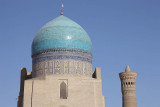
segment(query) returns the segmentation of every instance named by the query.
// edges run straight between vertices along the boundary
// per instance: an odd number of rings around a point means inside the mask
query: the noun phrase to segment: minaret
[[[119,75],[121,82],[122,99],[123,100],[122,103],[123,103],[122,107],[137,107],[136,94],[136,81],[137,73],[135,72],[131,72],[130,68],[127,64],[125,71],[126,72],[119,73]]]

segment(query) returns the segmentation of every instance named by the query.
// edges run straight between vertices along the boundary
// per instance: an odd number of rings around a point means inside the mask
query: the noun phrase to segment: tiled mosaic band
[[[50,74],[76,74],[83,75],[87,76],[92,77],[92,54],[88,52],[82,50],[70,49],[51,49],[43,51],[37,53],[33,55],[32,56],[32,64],[33,62],[32,70],[35,77]]]
[[[42,51],[33,55],[32,56],[32,63],[35,64],[39,62],[51,60],[71,60],[82,61],[90,63],[92,63],[92,54],[88,52],[80,50],[72,49],[51,49],[43,51]]]
[[[54,60],[49,61],[45,61],[34,64],[32,70],[35,78],[36,77],[44,75],[59,74],[75,74],[89,76],[87,77],[92,77],[92,64],[87,62],[78,61],[72,60]]]

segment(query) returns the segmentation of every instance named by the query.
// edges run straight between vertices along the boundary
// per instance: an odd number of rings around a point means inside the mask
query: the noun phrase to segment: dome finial
[[[63,1],[61,0],[61,13],[59,14],[63,15],[63,7],[64,9]]]
[[[126,72],[131,72],[129,65],[127,65],[125,71]]]

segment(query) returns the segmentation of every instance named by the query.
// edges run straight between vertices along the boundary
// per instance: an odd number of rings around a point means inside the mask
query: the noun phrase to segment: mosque
[[[63,10],[61,10],[61,15],[58,17],[52,20],[42,27],[37,33],[33,40],[32,45],[32,72],[28,72],[26,68],[21,68],[21,73],[20,90],[17,102],[17,107],[105,107],[105,98],[102,93],[101,68],[97,67],[93,72],[92,67],[92,43],[88,35],[84,29],[80,25],[68,18],[63,15]],[[137,73],[135,72],[131,72],[128,64],[125,71],[119,74],[121,80],[122,94],[123,103],[122,101],[122,107],[137,107],[136,94],[136,82],[135,84]]]

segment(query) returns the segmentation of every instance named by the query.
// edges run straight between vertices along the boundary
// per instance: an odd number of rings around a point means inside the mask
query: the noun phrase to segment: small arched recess
[[[67,86],[65,82],[62,82],[60,85],[60,99],[67,99],[68,95],[68,93]]]

